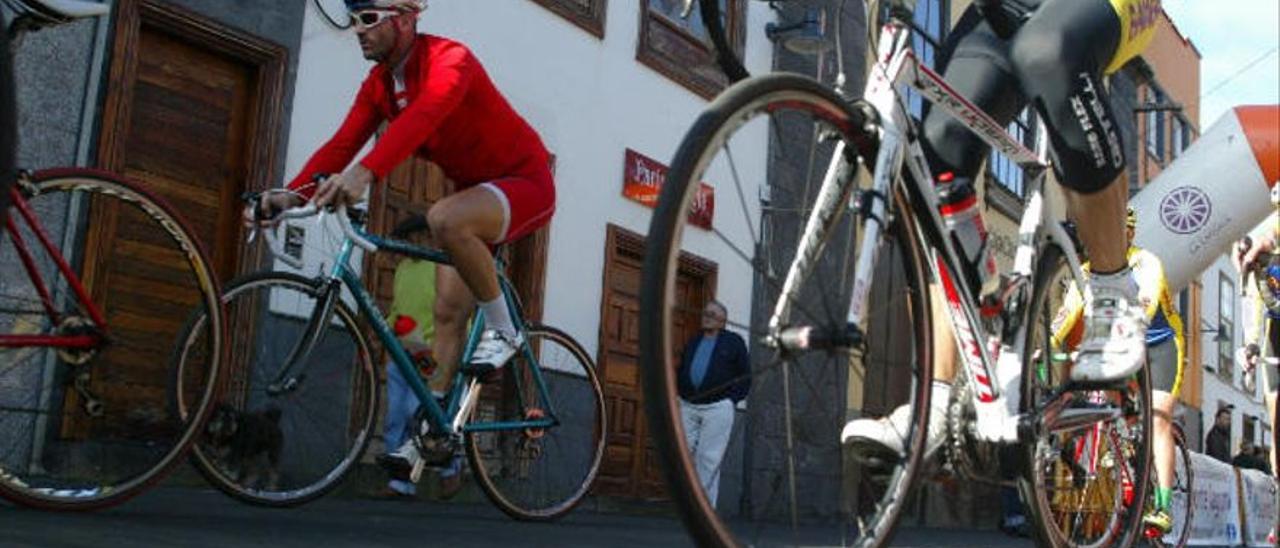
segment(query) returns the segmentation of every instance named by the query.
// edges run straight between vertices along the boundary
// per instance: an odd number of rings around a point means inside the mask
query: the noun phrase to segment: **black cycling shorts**
[[[1049,130],[1052,151],[1063,186],[1087,194],[1103,190],[1123,172],[1126,160],[1118,124],[1111,110],[1101,77],[1115,55],[1121,38],[1121,22],[1109,0],[1021,0],[1032,15],[1010,40],[1000,39],[972,6],[963,14],[940,55],[944,77],[960,93],[991,115],[1000,125],[1008,125],[1026,106],[1032,105]],[[925,152],[936,174],[947,172],[972,180],[987,156],[988,148],[974,133],[944,111],[931,109],[925,119]]]

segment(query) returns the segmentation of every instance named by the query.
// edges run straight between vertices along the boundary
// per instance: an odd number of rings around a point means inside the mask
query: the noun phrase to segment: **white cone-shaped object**
[[[1217,121],[1175,161],[1130,201],[1138,218],[1135,243],[1161,257],[1171,292],[1181,290],[1271,213],[1270,188],[1280,180],[1280,105],[1236,107]]]

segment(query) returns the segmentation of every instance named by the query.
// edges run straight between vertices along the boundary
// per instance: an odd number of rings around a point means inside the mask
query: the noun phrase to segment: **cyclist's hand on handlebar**
[[[1260,238],[1256,241],[1252,241],[1247,237],[1237,244],[1236,252],[1233,256],[1233,262],[1239,272],[1243,272],[1255,262],[1260,254],[1273,251],[1274,243],[1270,238]]]
[[[313,203],[319,207],[334,205],[347,205],[359,202],[364,196],[368,188],[375,180],[373,172],[361,165],[357,164],[339,176],[330,178],[320,183],[313,198]]]
[[[247,228],[262,227],[268,227],[274,224],[275,217],[285,210],[303,205],[306,199],[293,193],[279,192],[265,192],[258,196],[257,200],[253,203],[246,204],[242,214],[242,222]]]

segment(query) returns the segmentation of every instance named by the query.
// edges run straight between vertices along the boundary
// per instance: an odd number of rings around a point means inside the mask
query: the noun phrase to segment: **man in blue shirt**
[[[720,466],[732,432],[735,404],[747,396],[750,386],[750,368],[748,352],[744,340],[739,335],[724,330],[728,312],[722,303],[711,301],[704,307],[701,318],[702,331],[685,346],[678,374],[678,383],[686,441],[695,461],[699,477],[711,505],[715,507],[719,488]]]

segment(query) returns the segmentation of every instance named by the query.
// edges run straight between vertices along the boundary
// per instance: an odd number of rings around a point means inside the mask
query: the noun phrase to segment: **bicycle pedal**
[[[385,454],[377,456],[376,461],[388,474],[391,478],[403,481],[410,481],[413,475],[413,466],[406,460],[394,456],[390,454]]]
[[[418,483],[426,466],[426,459],[419,459],[413,465],[409,475],[410,482],[414,484]]]
[[[494,384],[499,383],[502,379],[503,368],[494,368],[488,365],[482,365],[478,366],[470,364],[464,364],[461,371],[464,375],[476,378],[481,384]]]
[[[848,442],[845,446],[849,452],[850,459],[855,463],[871,470],[891,471],[900,464],[902,457],[897,453],[877,443],[855,440]]]

